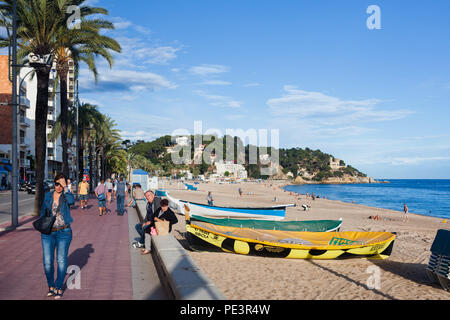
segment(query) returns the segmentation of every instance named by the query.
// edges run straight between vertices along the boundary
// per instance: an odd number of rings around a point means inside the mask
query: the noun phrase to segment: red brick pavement
[[[88,203],[89,209],[79,210],[78,203],[71,209],[71,214],[74,220],[72,224],[73,238],[69,249],[68,266],[75,265],[80,268],[80,289],[66,289],[63,299],[88,300],[124,300],[133,299],[130,257],[129,231],[127,214],[117,217],[115,201],[107,207],[110,210],[106,216],[98,216],[97,202],[95,198],[91,198]],[[33,300],[44,299],[54,299],[45,297],[48,290],[42,261],[42,250],[40,233],[33,229],[32,221],[22,225],[14,231],[0,234],[0,300],[13,299],[29,299]]]

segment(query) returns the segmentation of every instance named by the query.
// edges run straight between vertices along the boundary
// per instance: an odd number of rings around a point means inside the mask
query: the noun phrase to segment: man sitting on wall
[[[147,190],[144,195],[147,201],[146,212],[146,216],[142,223],[138,223],[135,227],[140,237],[138,242],[133,243],[133,247],[137,247],[142,248],[144,247],[145,237],[145,232],[150,233],[150,226],[154,214],[160,207],[161,198],[157,197],[151,190]]]

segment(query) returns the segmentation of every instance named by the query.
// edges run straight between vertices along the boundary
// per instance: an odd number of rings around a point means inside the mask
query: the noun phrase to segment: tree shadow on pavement
[[[91,253],[95,252],[94,247],[93,249],[92,244],[88,244],[83,247],[84,248],[79,248],[73,251],[68,258],[68,265],[74,265],[78,266],[81,270],[87,263],[90,257]]]

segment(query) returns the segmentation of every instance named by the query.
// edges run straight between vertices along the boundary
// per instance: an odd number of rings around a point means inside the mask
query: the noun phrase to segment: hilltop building
[[[215,163],[216,168],[216,172],[219,177],[226,177],[225,172],[228,172],[230,177],[232,177],[236,179],[247,179],[248,176],[247,171],[243,165],[239,164],[235,164],[234,162],[230,161],[220,161]]]
[[[332,158],[334,157],[330,156],[329,165],[330,166],[332,170],[340,170],[338,169],[343,168],[347,167],[345,165],[341,165],[341,160],[337,158]]]

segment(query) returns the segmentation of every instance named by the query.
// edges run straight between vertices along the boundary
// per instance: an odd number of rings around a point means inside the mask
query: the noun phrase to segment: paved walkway
[[[90,300],[133,299],[166,299],[161,287],[152,260],[149,256],[140,256],[139,251],[130,246],[130,241],[138,235],[133,230],[137,218],[135,209],[129,207],[124,216],[117,216],[115,201],[108,206],[108,214],[104,216],[98,216],[97,201],[92,197],[89,201],[88,209],[82,210],[78,208],[78,203],[72,208],[71,213],[74,220],[72,225],[73,237],[68,256],[68,265],[80,270],[78,287],[74,271],[65,278],[69,287],[65,292],[63,299]],[[10,232],[0,234],[0,300],[11,299],[46,299],[47,287],[42,260],[42,250],[40,233],[34,230],[31,220]]]

